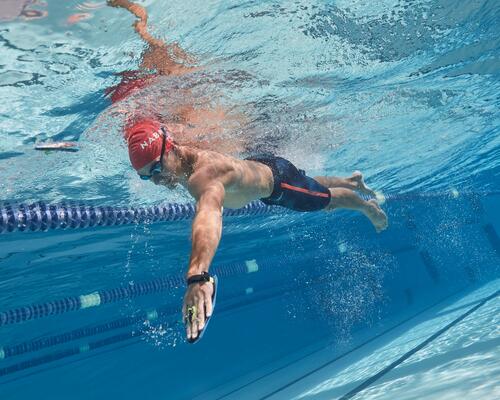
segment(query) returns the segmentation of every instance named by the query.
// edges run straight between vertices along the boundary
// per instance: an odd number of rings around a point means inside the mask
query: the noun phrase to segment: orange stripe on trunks
[[[290,185],[286,183],[281,183],[281,188],[287,189],[308,194],[313,196],[322,197],[326,198],[330,196],[330,194],[320,192],[312,191],[302,188]]]

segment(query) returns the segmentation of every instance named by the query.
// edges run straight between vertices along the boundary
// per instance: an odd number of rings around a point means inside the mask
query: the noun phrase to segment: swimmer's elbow
[[[223,205],[224,201],[225,193],[223,185],[212,186],[207,190],[202,193],[198,200],[197,205],[198,210],[216,211],[220,211]]]

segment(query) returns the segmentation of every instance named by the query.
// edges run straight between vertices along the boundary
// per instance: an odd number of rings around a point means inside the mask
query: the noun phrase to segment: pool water
[[[209,2],[178,2],[144,1],[154,36],[180,43],[204,68],[183,78],[160,77],[154,87],[138,91],[124,101],[112,105],[104,90],[118,83],[118,72],[137,69],[144,46],[131,27],[133,18],[123,10],[108,7],[102,2],[12,1],[8,13],[0,6],[0,95],[3,100],[0,115],[0,398],[5,399],[45,398],[50,399],[158,398],[175,399],[444,399],[467,398],[494,399],[500,397],[499,327],[500,253],[500,169],[498,28],[500,8],[496,1],[475,1],[463,4],[442,0],[417,1]],[[115,214],[99,225],[85,220],[83,211],[66,214],[66,222],[49,225],[27,216],[21,204],[40,202],[60,207],[106,207],[110,210],[192,201],[184,190],[167,191],[141,181],[131,169],[120,132],[123,122],[120,108],[155,106],[160,114],[164,105],[183,101],[178,88],[189,88],[200,107],[225,108],[235,120],[217,132],[225,140],[245,139],[247,150],[273,150],[312,174],[346,175],[361,169],[370,185],[385,194],[390,229],[378,235],[365,218],[352,212],[300,213],[269,210],[224,218],[223,237],[211,270],[220,277],[216,312],[201,343],[187,345],[180,319],[184,274],[190,249],[188,208],[174,206],[171,221],[155,221],[154,216],[126,223]],[[46,153],[33,151],[35,142],[69,140],[78,142],[79,152]],[[31,215],[43,215],[43,208],[37,203]],[[41,11],[28,19],[30,9]]]

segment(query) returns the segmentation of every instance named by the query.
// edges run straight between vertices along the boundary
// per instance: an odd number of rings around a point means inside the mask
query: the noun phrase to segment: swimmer
[[[193,119],[193,113],[187,111],[177,124],[146,115],[136,114],[125,123],[124,136],[127,143],[130,161],[141,179],[173,189],[178,185],[184,186],[196,201],[196,212],[192,227],[192,250],[186,274],[187,288],[183,302],[182,312],[188,342],[193,343],[201,338],[212,315],[217,289],[217,279],[208,273],[222,234],[222,207],[239,208],[256,199],[261,199],[264,203],[304,212],[323,210],[349,209],[361,212],[370,220],[378,233],[388,227],[387,217],[375,200],[366,201],[357,195],[355,191],[372,196],[376,195],[364,182],[362,174],[358,171],[346,178],[322,176],[311,178],[286,159],[269,154],[241,159],[231,156],[223,144],[217,144],[217,151],[194,135],[186,142],[187,130],[179,129],[179,125],[187,126]],[[109,5],[127,9],[139,19],[133,26],[149,46],[143,57],[140,67],[146,70],[155,70],[158,74],[179,76],[191,71],[192,67],[185,65],[192,59],[176,45],[168,45],[152,37],[147,31],[147,15],[144,8],[127,0],[108,0]],[[131,72],[129,80],[123,81],[112,93],[119,101],[131,91],[139,90],[150,83],[151,76]]]
[[[143,120],[126,129],[125,135],[131,164],[141,179],[173,189],[179,184],[186,188],[196,201],[196,212],[192,226],[192,250],[186,274],[188,285],[183,304],[183,317],[186,324],[187,339],[191,342],[197,341],[213,311],[214,284],[208,272],[221,237],[223,207],[239,208],[258,198],[268,205],[275,205],[302,212],[323,210],[348,209],[359,211],[367,217],[378,233],[388,227],[388,219],[375,200],[364,201],[355,191],[370,195],[376,194],[365,185],[361,172],[357,171],[347,178],[319,176],[312,179],[286,159],[272,155],[264,155],[240,159],[217,152],[179,144],[172,137],[166,127],[153,120]]]

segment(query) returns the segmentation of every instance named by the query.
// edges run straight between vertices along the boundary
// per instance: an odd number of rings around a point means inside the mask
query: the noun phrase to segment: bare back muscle
[[[196,199],[205,186],[210,185],[210,182],[218,181],[223,185],[225,192],[224,201],[223,205],[230,208],[239,208],[244,206],[253,200],[271,195],[273,185],[273,178],[271,169],[263,164],[252,161],[241,160],[211,151],[203,151],[198,154],[198,158],[193,173],[189,179],[188,184],[188,190]]]

